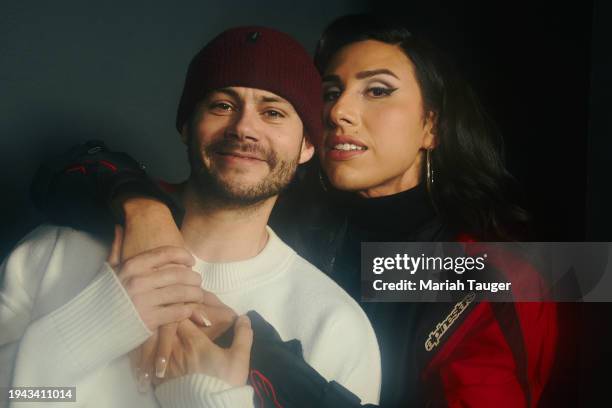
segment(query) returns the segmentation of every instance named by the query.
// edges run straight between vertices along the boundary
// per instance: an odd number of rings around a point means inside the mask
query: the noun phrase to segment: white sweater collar
[[[272,278],[285,270],[289,261],[295,256],[295,252],[276,235],[270,227],[266,227],[269,237],[265,246],[261,252],[252,258],[240,261],[223,263],[212,263],[204,261],[196,256],[196,263],[193,269],[202,274],[203,279],[202,284],[203,288],[215,293],[219,293],[245,289]]]

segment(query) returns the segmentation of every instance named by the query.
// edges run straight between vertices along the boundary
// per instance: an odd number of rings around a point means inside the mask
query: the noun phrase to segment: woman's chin
[[[368,188],[368,184],[361,175],[357,174],[353,172],[335,171],[331,171],[326,173],[329,181],[334,188],[344,191],[357,192]]]

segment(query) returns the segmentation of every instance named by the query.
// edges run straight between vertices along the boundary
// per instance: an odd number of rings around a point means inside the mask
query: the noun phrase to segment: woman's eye
[[[398,88],[373,87],[368,89],[367,88],[366,94],[375,98],[389,96]]]
[[[338,99],[341,93],[339,89],[335,88],[330,88],[323,91],[323,99],[326,103],[327,102],[333,101]]]

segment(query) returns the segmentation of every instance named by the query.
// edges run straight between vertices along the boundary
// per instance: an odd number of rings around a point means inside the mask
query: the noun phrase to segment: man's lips
[[[256,154],[237,151],[217,151],[216,153],[219,155],[230,158],[232,157],[242,159],[257,161],[266,161],[264,158]]]

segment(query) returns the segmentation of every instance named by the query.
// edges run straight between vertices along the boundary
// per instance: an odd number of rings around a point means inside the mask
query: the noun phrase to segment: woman
[[[349,16],[337,20],[323,33],[315,59],[323,78],[325,135],[319,154],[331,203],[328,213],[313,221],[312,233],[304,238],[311,252],[306,255],[357,299],[360,295],[360,243],[371,241],[446,241],[472,239],[497,241],[517,238],[517,232],[524,230],[527,214],[512,202],[509,192],[514,182],[502,164],[502,139],[469,87],[434,49],[401,26],[366,16]],[[423,385],[430,388],[424,401],[443,401],[452,406],[489,406],[504,400],[509,406],[536,405],[552,363],[556,332],[554,305],[522,304],[500,311],[500,305],[484,303],[472,308],[465,320],[451,328],[434,357],[422,349],[423,340],[450,309],[447,304],[361,303],[376,331],[381,349],[383,369],[382,407],[411,401]],[[522,333],[504,334],[505,319],[519,319]],[[510,338],[515,335],[523,340],[524,347]],[[514,365],[515,371],[502,368]]]
[[[278,207],[274,229],[308,259],[327,273],[355,298],[360,299],[359,243],[366,241],[450,241],[459,239],[510,240],[524,227],[527,214],[512,202],[508,193],[513,181],[502,164],[501,138],[468,86],[456,75],[456,71],[433,48],[398,25],[366,15],[341,17],[330,25],[321,38],[315,60],[323,78],[325,134],[318,149],[322,172],[314,164],[306,173],[302,184],[295,184]],[[431,331],[452,309],[454,304],[361,303],[375,329],[381,349],[383,368],[382,406],[445,404],[452,406],[535,406],[551,369],[556,339],[556,310],[553,304],[517,304],[504,307],[487,303],[472,304],[466,313],[451,327],[434,350],[424,350],[422,344]],[[170,199],[128,176],[129,182],[113,189],[116,200],[137,213],[137,218],[126,212],[126,252],[133,253],[164,244],[181,242],[180,234],[164,206],[149,199],[124,199],[135,196],[154,196],[171,204]],[[299,226],[292,216],[300,213]]]

